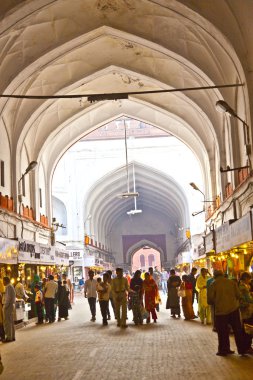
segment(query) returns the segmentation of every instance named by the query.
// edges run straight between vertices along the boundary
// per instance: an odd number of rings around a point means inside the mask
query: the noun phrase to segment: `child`
[[[39,285],[35,285],[34,289],[35,291],[35,300],[36,310],[38,318],[38,322],[35,324],[43,324],[43,295],[41,290],[40,289]]]
[[[133,313],[133,318],[135,325],[141,325],[143,324],[143,320],[141,311],[142,301],[140,292],[141,290],[139,285],[135,285],[134,290],[135,291],[130,293],[131,301],[131,305]]]

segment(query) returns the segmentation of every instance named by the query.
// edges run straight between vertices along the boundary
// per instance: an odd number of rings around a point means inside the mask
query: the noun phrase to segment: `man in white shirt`
[[[52,275],[49,276],[49,281],[47,282],[45,286],[44,297],[46,313],[46,320],[48,320],[50,324],[51,323],[55,322],[55,308],[54,306],[56,294],[58,289],[58,285],[54,280],[54,276]]]
[[[5,334],[5,338],[2,342],[10,342],[15,340],[14,316],[14,307],[16,299],[15,291],[14,288],[10,282],[10,280],[7,276],[3,278],[3,283],[5,287],[5,291],[3,299],[3,321]]]
[[[96,320],[96,299],[97,295],[96,291],[97,287],[97,282],[94,278],[94,272],[91,270],[90,269],[88,273],[89,279],[85,281],[84,288],[84,297],[89,299],[88,300],[89,304],[92,317],[91,320],[93,322],[97,321]]]

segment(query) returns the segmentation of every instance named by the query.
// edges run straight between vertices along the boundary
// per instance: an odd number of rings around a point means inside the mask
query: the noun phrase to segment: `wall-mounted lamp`
[[[191,182],[190,185],[194,190],[198,191],[202,194],[204,198],[203,202],[205,203],[205,195],[198,187],[195,183]],[[205,212],[205,205],[203,205],[203,210],[202,210],[198,212],[194,212],[193,211],[192,216],[195,216],[201,213]]]
[[[251,167],[250,155],[251,153],[251,146],[249,136],[249,127],[247,123],[240,117],[239,117],[233,109],[223,100],[220,100],[216,102],[216,107],[217,111],[224,113],[226,113],[230,116],[232,116],[236,118],[242,122],[243,123],[244,133],[244,142],[246,146],[246,153],[248,157],[250,165],[248,166]],[[233,169],[231,170],[237,170],[237,168]],[[239,167],[238,170],[240,169]]]
[[[58,229],[59,227],[62,228],[66,228],[66,226],[63,226],[65,225],[58,223],[60,222],[57,222],[55,217],[52,218],[51,231],[51,245],[54,246],[55,244],[55,233]]]
[[[190,185],[193,189],[202,193],[205,199],[205,194],[201,191],[195,183],[191,182]]]
[[[198,212],[194,212],[193,211],[192,216],[195,216],[204,212],[205,212],[205,209],[202,210]]]
[[[31,171],[34,170],[37,165],[37,162],[35,161],[31,161],[25,171],[22,175],[20,179],[18,181],[18,199],[20,204],[19,205],[19,213],[20,215],[22,199],[22,194],[23,192],[21,191],[20,182],[22,181],[26,174],[27,174]]]

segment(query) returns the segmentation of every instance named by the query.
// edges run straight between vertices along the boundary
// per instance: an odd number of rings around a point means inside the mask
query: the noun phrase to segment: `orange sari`
[[[194,319],[195,316],[192,304],[192,284],[190,283],[182,282],[180,289],[184,289],[185,291],[185,297],[182,297],[182,307],[184,316],[186,320]]]
[[[150,280],[144,280],[143,283],[144,298],[145,302],[145,306],[146,310],[151,312],[151,310],[155,309],[156,304],[156,300],[158,296],[158,288],[156,283],[153,278],[148,279]]]

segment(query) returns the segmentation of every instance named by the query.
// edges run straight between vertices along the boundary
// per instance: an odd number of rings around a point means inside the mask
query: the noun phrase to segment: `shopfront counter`
[[[20,299],[21,300],[16,300],[15,305],[14,321],[17,322],[22,321],[24,320],[24,316],[25,304],[24,300]]]

